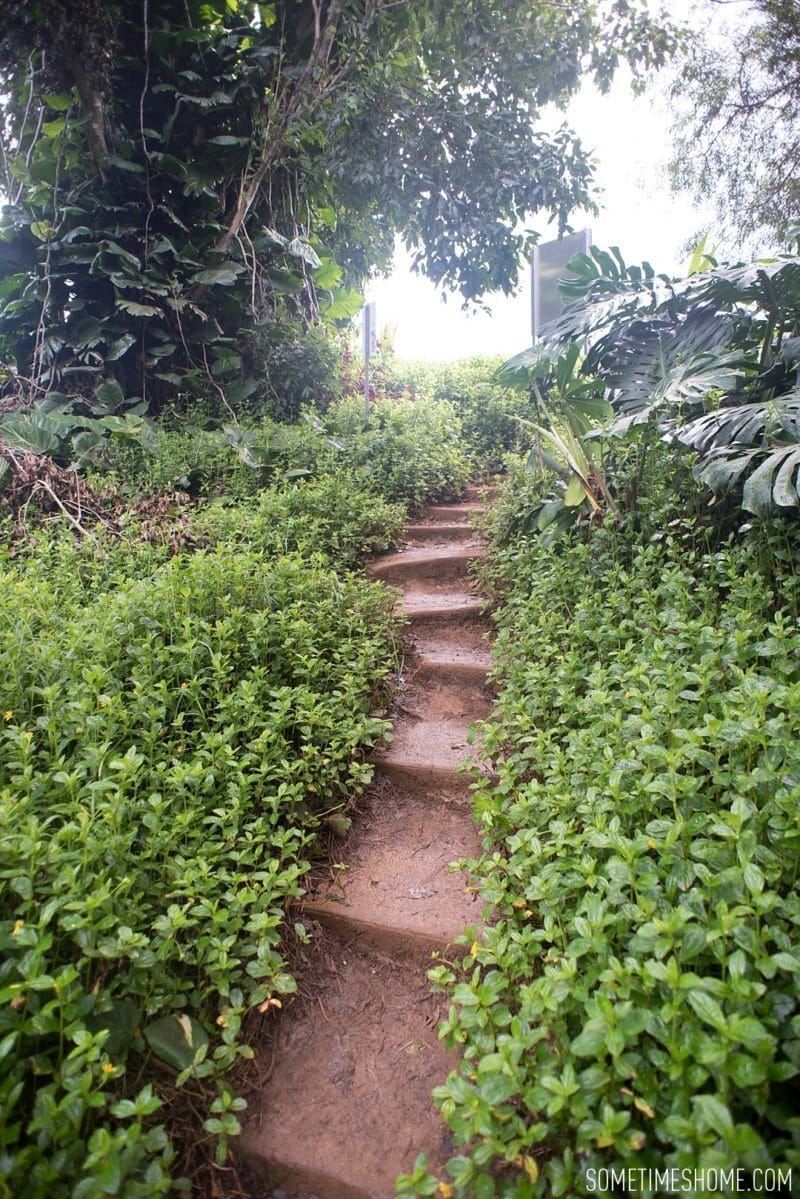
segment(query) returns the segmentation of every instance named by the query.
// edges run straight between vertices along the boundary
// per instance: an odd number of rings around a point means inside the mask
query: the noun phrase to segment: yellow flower
[[[111,1062],[106,1062],[102,1064],[101,1070],[103,1074],[107,1076],[112,1075],[116,1073],[116,1068]]]
[[[6,710],[3,715],[5,721],[10,721],[13,717],[13,710]]]
[[[12,936],[18,936],[22,930],[24,926],[24,922],[22,919],[18,919],[15,923],[12,932]]]

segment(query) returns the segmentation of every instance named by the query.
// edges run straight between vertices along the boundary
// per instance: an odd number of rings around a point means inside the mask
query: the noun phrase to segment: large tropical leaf
[[[667,416],[674,420],[676,409],[707,404],[710,396],[732,390],[745,367],[739,351],[728,347],[732,332],[731,320],[706,308],[691,313],[670,328],[665,322],[634,322],[610,333],[589,352],[584,368],[603,377],[614,410],[623,418],[614,428],[618,432],[632,423],[647,420],[655,409],[673,409]]]
[[[43,454],[55,454],[62,448],[63,438],[63,430],[54,418],[55,414],[46,414],[33,411],[27,412],[15,412],[4,415],[0,421],[0,436],[12,449]]]
[[[787,395],[770,400],[721,408],[692,420],[676,434],[676,440],[702,454],[731,445],[752,446],[771,441],[778,435],[800,443],[800,388],[796,388]]]
[[[767,311],[780,307],[800,308],[800,259],[783,257],[716,269],[693,276],[675,285],[676,294],[686,297],[693,303],[712,303],[718,308],[729,308],[735,305],[755,305]]]
[[[783,508],[800,506],[800,493],[798,489],[798,473],[800,469],[800,445],[795,444],[774,449],[746,480],[743,488],[742,505],[745,509],[758,515],[765,515],[776,507]]]
[[[699,463],[695,470],[695,477],[707,486],[716,496],[725,494],[740,484],[754,464],[763,454],[758,448],[746,448],[734,446],[712,452]]]
[[[798,487],[798,476],[800,472],[800,444],[771,447],[766,453],[762,448],[754,447],[732,446],[711,452],[699,465],[696,471],[696,476],[716,494],[723,494],[742,484],[742,508],[759,516],[765,516],[779,508],[800,508],[800,491]]]

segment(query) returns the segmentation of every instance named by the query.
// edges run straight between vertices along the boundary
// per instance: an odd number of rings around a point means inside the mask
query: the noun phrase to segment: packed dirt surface
[[[431,507],[420,523],[407,528],[403,549],[373,562],[369,573],[402,590],[399,608],[408,618],[402,679],[393,714],[394,740],[376,758],[376,775],[336,861],[314,873],[299,913],[313,938],[299,995],[279,1017],[263,1084],[250,1102],[250,1117],[236,1150],[251,1172],[253,1199],[392,1199],[397,1174],[410,1171],[418,1153],[425,1149],[434,1168],[444,1163],[455,1150],[430,1094],[456,1064],[437,1038],[437,1026],[445,1014],[444,1000],[432,994],[426,975],[433,953],[443,950],[466,929],[478,930],[482,907],[466,876],[450,864],[479,852],[479,837],[471,819],[469,781],[462,764],[470,758],[480,766],[480,746],[468,744],[469,725],[487,713],[492,700],[485,683],[490,660],[482,602],[467,571],[483,547],[468,520],[481,506],[482,493],[473,489],[466,504]]]

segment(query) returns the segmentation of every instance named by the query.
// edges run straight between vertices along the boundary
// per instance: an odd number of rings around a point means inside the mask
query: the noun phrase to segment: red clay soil
[[[394,713],[394,740],[376,759],[376,776],[338,861],[312,878],[301,913],[316,939],[301,997],[289,1004],[277,1023],[266,1081],[250,1101],[250,1118],[236,1148],[253,1176],[252,1199],[392,1199],[396,1175],[412,1169],[416,1154],[426,1149],[434,1167],[453,1154],[453,1146],[430,1095],[456,1063],[437,1038],[437,1025],[445,1013],[442,998],[432,995],[426,976],[432,953],[446,948],[463,931],[480,925],[481,905],[464,874],[448,867],[479,850],[479,837],[471,819],[468,778],[459,767],[467,757],[479,760],[479,747],[467,744],[469,724],[487,713],[491,700],[485,684],[490,658],[480,598],[466,572],[482,548],[468,521],[480,507],[481,493],[473,490],[469,504],[429,508],[420,524],[408,527],[404,550],[373,562],[370,574],[403,589],[397,606],[410,617],[404,644],[403,678]]]

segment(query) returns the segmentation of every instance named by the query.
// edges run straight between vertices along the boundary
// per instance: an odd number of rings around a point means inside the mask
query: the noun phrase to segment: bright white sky
[[[601,248],[616,244],[629,264],[648,259],[657,271],[678,272],[686,265],[685,243],[694,243],[713,222],[710,214],[671,194],[665,172],[670,150],[669,111],[656,90],[643,96],[634,96],[626,79],[619,79],[605,97],[587,85],[567,109],[566,118],[597,160],[596,178],[602,190],[600,217],[573,215],[573,228],[591,227],[593,243]],[[476,354],[514,354],[531,343],[529,269],[525,269],[519,295],[508,298],[498,294],[490,298],[492,314],[464,314],[458,296],[451,295],[445,304],[432,282],[411,273],[406,253],[400,248],[392,276],[372,282],[367,298],[376,302],[378,331],[388,323],[395,326],[395,351],[400,357],[448,360]],[[674,0],[666,5],[675,20],[687,19],[691,0]],[[696,7],[708,13],[714,7],[706,0]],[[542,241],[556,234],[541,228]]]

